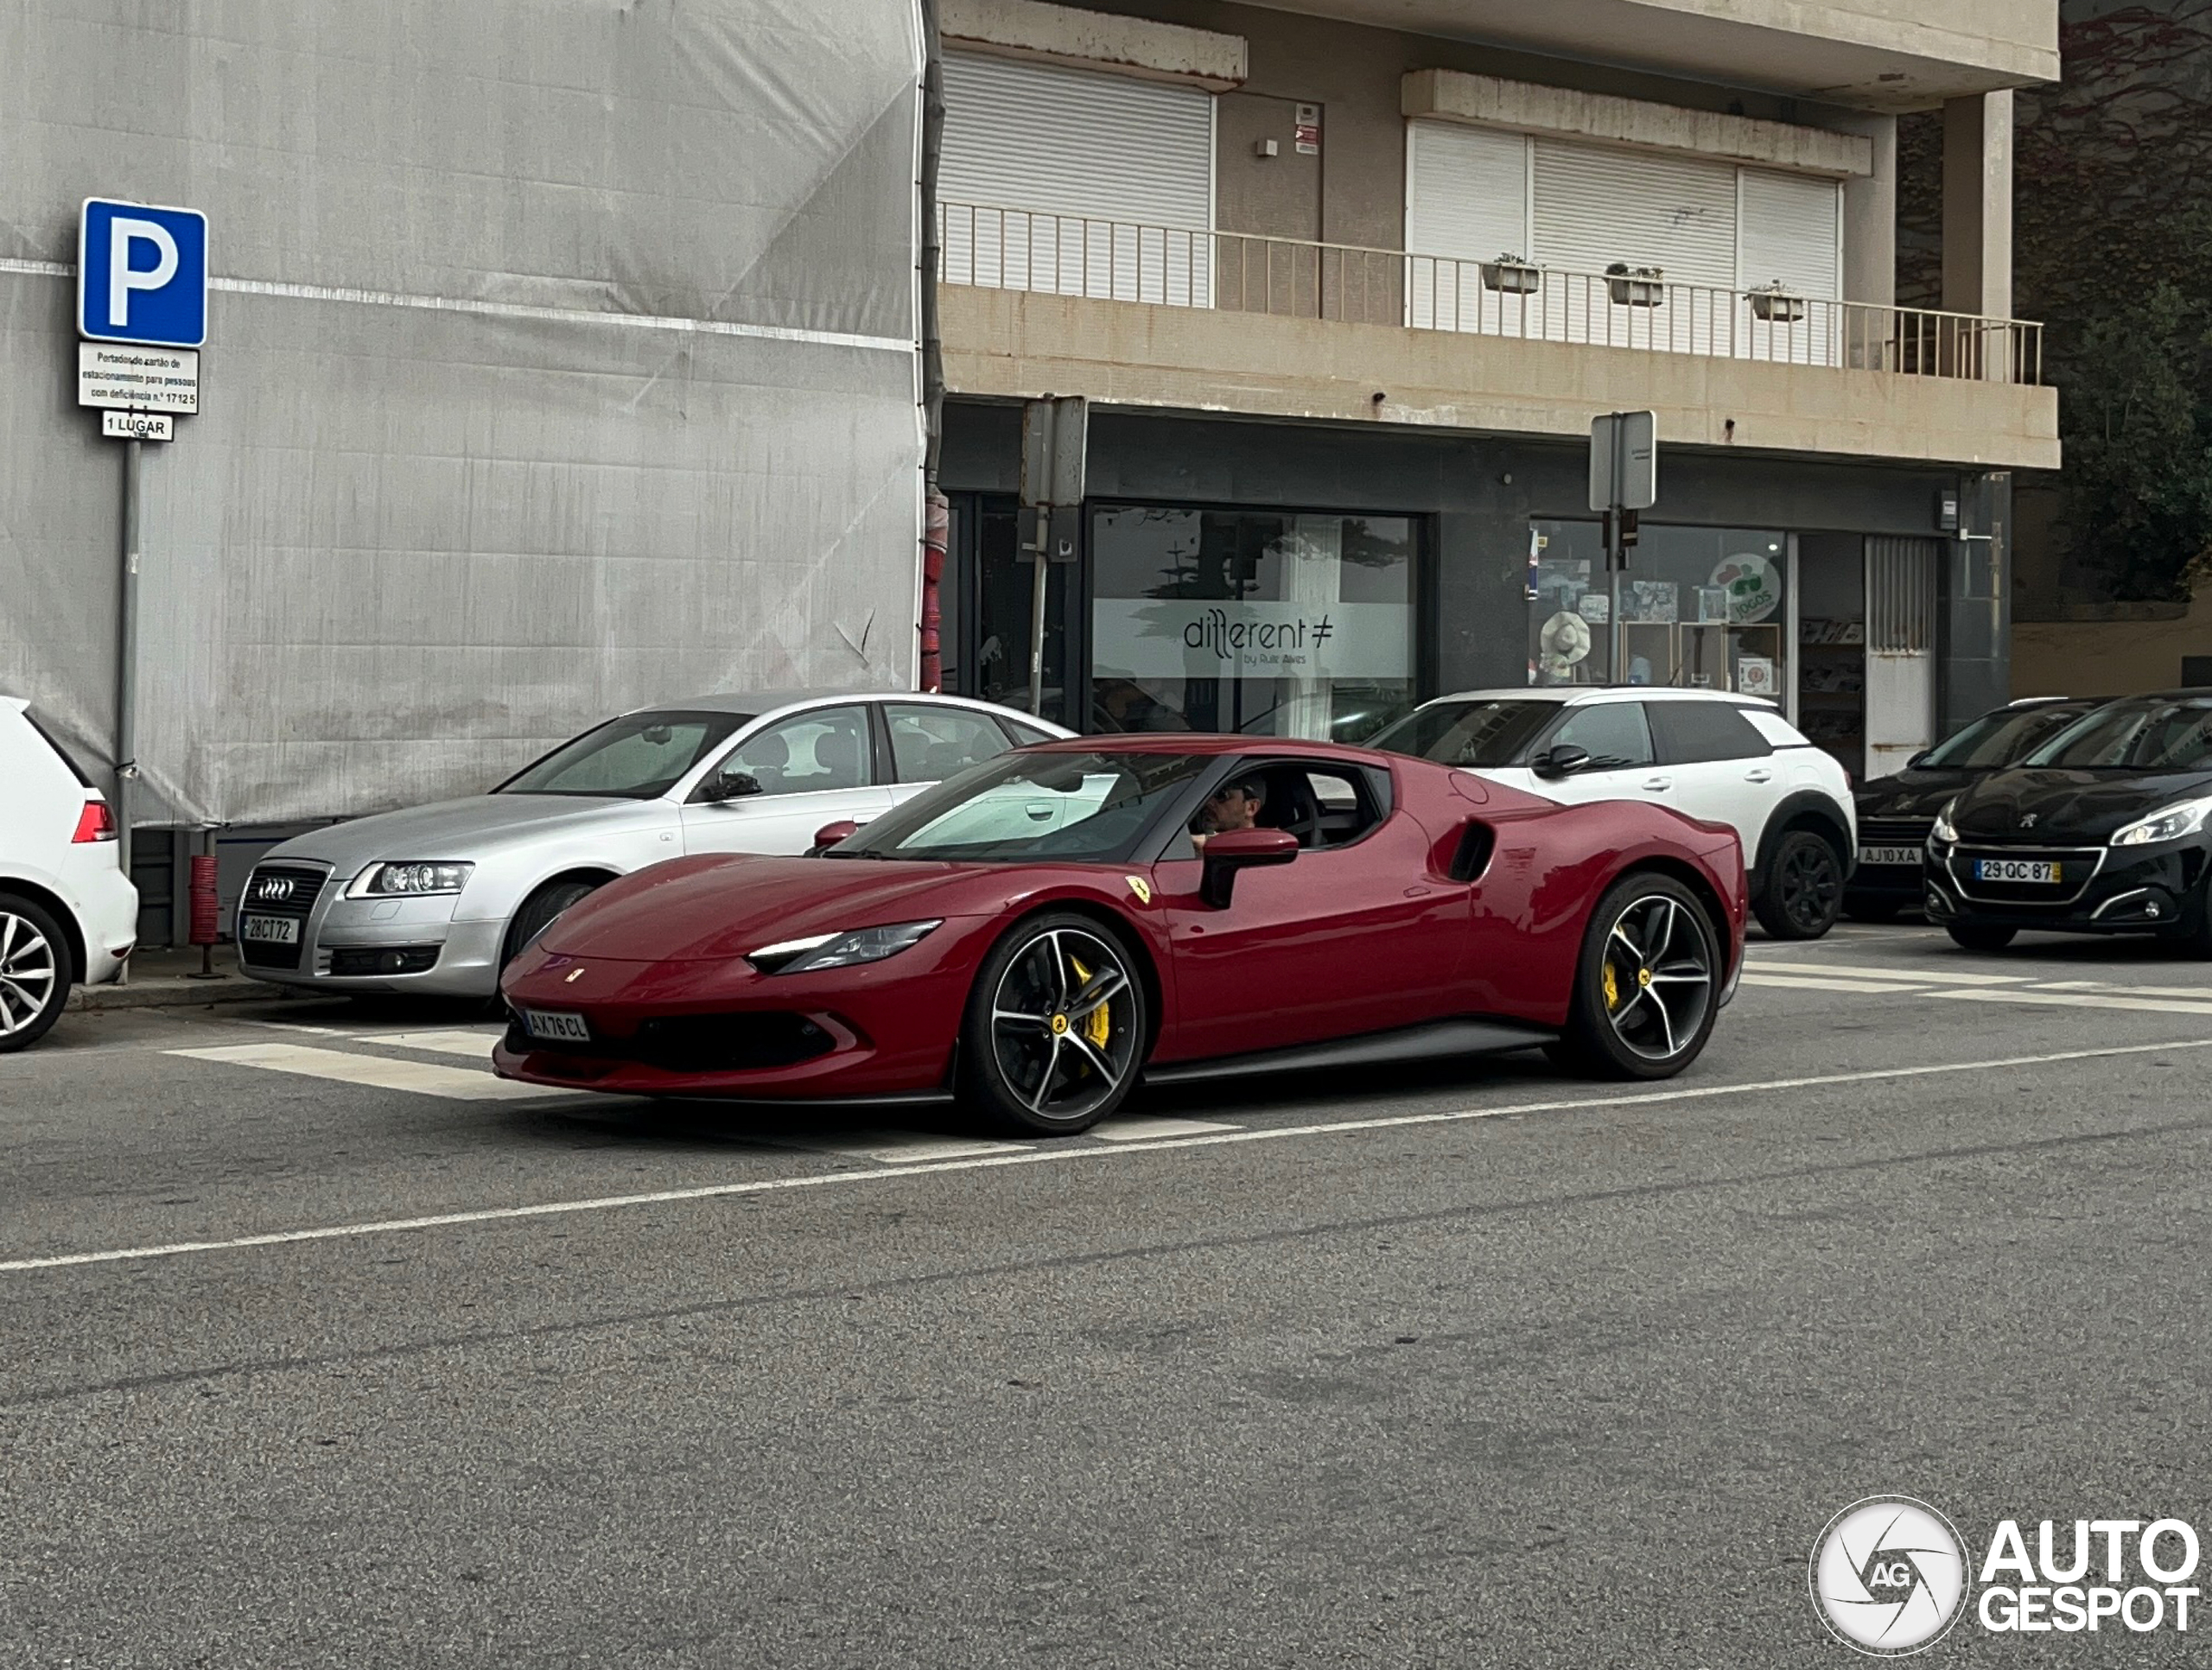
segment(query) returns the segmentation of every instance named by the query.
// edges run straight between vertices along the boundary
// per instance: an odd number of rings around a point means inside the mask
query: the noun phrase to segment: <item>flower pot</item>
[[[1774,323],[1793,324],[1803,321],[1808,316],[1808,305],[1806,298],[1783,291],[1776,290],[1764,291],[1755,290],[1749,293],[1753,314],[1758,319]]]
[[[1542,270],[1532,264],[1501,262],[1484,263],[1481,269],[1483,284],[1488,289],[1503,294],[1522,295],[1535,294],[1541,289]]]
[[[1630,276],[1608,276],[1607,283],[1610,299],[1614,305],[1653,308],[1663,305],[1665,298],[1663,281]]]

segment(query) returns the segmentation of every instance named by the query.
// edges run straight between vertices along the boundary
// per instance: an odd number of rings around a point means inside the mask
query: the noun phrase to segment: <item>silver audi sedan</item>
[[[486,794],[341,822],[273,847],[249,875],[234,925],[242,972],[267,982],[330,992],[493,996],[500,970],[565,910],[603,883],[668,858],[706,853],[804,854],[825,823],[866,821],[942,778],[1013,747],[1073,733],[985,702],[938,695],[779,694],[709,695],[626,714],[573,739]]]

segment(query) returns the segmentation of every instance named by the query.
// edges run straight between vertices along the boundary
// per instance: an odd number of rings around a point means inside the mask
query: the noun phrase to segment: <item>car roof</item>
[[[1376,765],[1398,764],[1415,757],[1387,753],[1351,745],[1318,740],[1223,733],[1154,731],[1065,737],[1032,746],[1034,749],[1084,752],[1142,754],[1146,753],[1215,755],[1261,752],[1294,758],[1312,758]]]
[[[836,701],[893,701],[1013,713],[1016,711],[976,699],[941,693],[872,689],[825,689],[809,690],[715,692],[642,705],[625,712],[696,711],[760,715],[790,708]],[[1051,727],[1051,721],[1034,721]],[[1027,713],[1015,715],[1028,721]]]
[[[1718,690],[1667,685],[1605,685],[1595,686],[1503,687],[1455,692],[1434,698],[1422,707],[1442,702],[1527,700],[1570,705],[1657,696],[1670,699],[1713,701],[1735,706],[1780,711],[1777,704],[1766,698]]]

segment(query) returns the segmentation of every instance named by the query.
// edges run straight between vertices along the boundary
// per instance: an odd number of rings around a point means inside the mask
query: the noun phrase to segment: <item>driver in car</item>
[[[1264,784],[1259,778],[1234,778],[1214,792],[1200,810],[1193,842],[1202,850],[1209,836],[1217,834],[1255,829],[1265,800]]]

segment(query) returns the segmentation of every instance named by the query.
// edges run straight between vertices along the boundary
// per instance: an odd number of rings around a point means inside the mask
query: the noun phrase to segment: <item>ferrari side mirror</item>
[[[1586,768],[1592,759],[1587,750],[1573,745],[1560,744],[1551,748],[1533,761],[1531,768],[1536,776],[1548,779],[1564,778]]]
[[[1207,836],[1202,849],[1201,899],[1211,908],[1224,909],[1231,903],[1235,875],[1243,869],[1278,866],[1294,861],[1300,851],[1297,838],[1287,830],[1269,829],[1231,830]]]
[[[823,825],[815,832],[812,847],[808,855],[817,855],[856,834],[861,826],[858,821],[843,818]]]

